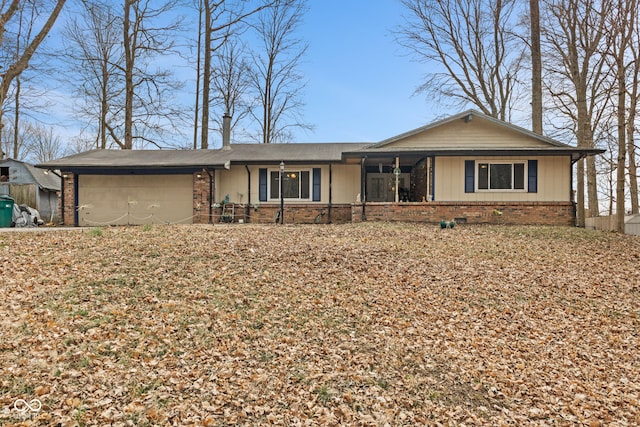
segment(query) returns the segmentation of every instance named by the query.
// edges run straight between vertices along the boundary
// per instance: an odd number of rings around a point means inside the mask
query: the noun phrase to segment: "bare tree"
[[[303,105],[301,93],[305,86],[303,78],[298,69],[307,49],[307,45],[295,35],[306,9],[306,2],[302,0],[280,0],[271,8],[266,10],[260,17],[254,27],[262,43],[261,50],[253,51],[251,79],[253,90],[257,93],[259,101],[259,109],[252,112],[253,117],[260,123],[263,143],[287,142],[291,137],[293,128],[312,129],[311,125],[304,123],[300,115]]]
[[[15,55],[4,65],[0,83],[0,130],[4,124],[2,118],[4,105],[12,83],[27,69],[33,56],[53,26],[57,18],[65,3],[65,0],[57,0],[43,25],[37,33],[27,39],[20,49],[15,51]],[[12,19],[20,18],[18,14],[20,10],[20,1],[13,0],[7,5],[4,1],[2,4],[3,11],[0,15],[0,45],[5,43],[6,28]],[[14,145],[14,156],[18,155],[16,143]],[[17,95],[19,100],[19,90],[17,90]],[[4,6],[8,6],[5,10]],[[19,111],[18,107],[15,111]]]
[[[7,156],[17,160],[23,160],[25,155],[25,146],[24,129],[15,130],[17,129],[12,120],[8,120],[4,125],[0,134],[0,141],[2,142],[2,146],[0,146],[0,151],[4,152]],[[16,134],[17,136],[17,153],[16,150]],[[24,128],[23,124],[18,126]]]
[[[232,39],[227,42],[216,52],[212,78],[212,83],[214,91],[213,105],[218,106],[221,111],[213,119],[220,131],[222,131],[222,123],[221,119],[225,114],[233,118],[231,125],[232,130],[244,118],[250,113],[252,105],[248,100],[250,84],[249,75],[250,69],[245,56],[243,47],[238,40]]]
[[[608,34],[608,53],[611,58],[611,66],[615,71],[615,82],[617,89],[616,105],[617,137],[616,212],[616,230],[624,233],[625,195],[626,167],[627,153],[627,108],[626,97],[628,90],[627,74],[628,70],[633,64],[628,64],[628,49],[637,50],[637,46],[632,46],[633,28],[638,6],[638,0],[618,0],[617,4],[613,6],[608,27],[610,30]]]
[[[516,87],[521,72],[524,46],[515,35],[512,29],[517,2],[512,0],[401,0],[408,13],[405,25],[397,33],[397,41],[412,53],[416,59],[430,65],[434,69],[427,74],[425,83],[420,86],[417,91],[434,95],[442,101],[460,105],[474,105],[484,113],[502,120],[509,120]]]
[[[242,23],[249,17],[265,9],[273,6],[279,0],[265,0],[255,7],[244,10],[244,4],[230,0],[204,0],[204,42],[202,47],[203,65],[202,76],[198,75],[198,80],[202,79],[202,109],[201,132],[201,149],[209,149],[209,132],[212,73],[212,56],[230,37],[235,26]]]
[[[629,20],[631,27],[631,39],[627,52],[630,62],[628,68],[628,95],[629,101],[627,125],[626,131],[627,135],[627,143],[629,182],[631,209],[631,213],[635,214],[640,213],[639,206],[638,181],[636,152],[638,148],[635,144],[635,138],[636,122],[638,115],[640,104],[640,49],[637,48],[640,46],[640,14],[634,9],[634,19]]]
[[[55,135],[53,128],[35,124],[27,124],[26,129],[24,133],[25,137],[25,159],[32,163],[43,163],[57,158],[65,154],[65,147],[59,136]]]
[[[122,149],[132,149],[134,138],[142,144],[148,143],[159,145],[150,135],[159,136],[164,133],[166,126],[170,126],[177,120],[185,119],[184,112],[170,96],[182,85],[173,79],[171,71],[164,69],[151,69],[150,62],[152,58],[173,53],[174,43],[173,33],[180,28],[180,16],[165,24],[171,13],[175,13],[179,0],[166,0],[160,3],[152,0],[124,0],[123,35],[124,69],[123,68],[125,91],[123,135],[117,135],[113,126],[106,126],[114,140]]]
[[[82,5],[82,14],[80,18],[73,19],[68,22],[64,31],[67,56],[70,62],[76,86],[74,91],[78,97],[84,99],[84,103],[77,103],[75,107],[79,114],[90,119],[88,126],[94,130],[95,139],[92,147],[104,149],[108,147],[109,133],[108,129],[109,123],[117,121],[118,113],[123,109],[119,105],[124,89],[120,71],[123,67],[123,55],[121,38],[122,28],[122,20],[107,3],[84,1]]]
[[[560,113],[569,119],[571,127],[575,133],[578,147],[594,148],[594,132],[606,111],[609,100],[611,80],[603,52],[610,2],[600,2],[596,0],[542,0],[544,20],[546,24],[542,30],[547,68],[547,88]],[[596,217],[599,213],[595,159],[591,156],[585,161],[580,159],[577,166],[577,226],[584,226],[585,214],[585,162],[589,213]]]

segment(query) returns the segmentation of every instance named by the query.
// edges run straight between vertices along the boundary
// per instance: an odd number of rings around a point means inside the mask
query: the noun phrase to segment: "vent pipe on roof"
[[[230,133],[231,121],[232,117],[227,113],[225,113],[223,117],[222,140],[222,149],[226,149],[226,150],[230,149]]]

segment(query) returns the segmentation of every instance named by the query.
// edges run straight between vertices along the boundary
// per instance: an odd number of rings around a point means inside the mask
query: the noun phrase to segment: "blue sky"
[[[426,72],[426,66],[412,61],[395,41],[392,33],[402,21],[403,10],[399,0],[312,0],[302,28],[302,37],[309,42],[309,50],[302,70],[308,80],[305,96],[306,102],[305,119],[316,127],[313,132],[297,134],[299,142],[365,142],[382,140],[429,123],[437,118],[437,106],[428,103],[424,95],[414,95],[415,88],[419,85]]]
[[[309,47],[300,70],[305,77],[307,85],[303,93],[305,104],[303,115],[304,121],[314,126],[314,130],[295,133],[293,142],[377,142],[427,124],[448,113],[438,109],[437,105],[427,102],[425,94],[414,95],[415,88],[420,85],[427,70],[425,65],[413,61],[395,41],[392,33],[402,22],[403,8],[399,0],[308,0],[308,10],[299,29],[299,37],[308,43]],[[43,122],[50,124],[57,122],[56,131],[65,140],[72,140],[80,134],[82,124],[77,121],[72,110],[73,98],[61,88],[51,94],[56,101],[55,113],[49,110]],[[174,67],[174,71],[184,74],[187,90],[184,94],[184,102],[192,103],[195,72],[189,67]],[[191,129],[185,129],[183,147],[191,144]],[[220,145],[216,134],[210,142],[213,147]],[[57,22],[56,31],[62,31],[62,22]],[[74,9],[68,9],[67,13],[73,14]]]

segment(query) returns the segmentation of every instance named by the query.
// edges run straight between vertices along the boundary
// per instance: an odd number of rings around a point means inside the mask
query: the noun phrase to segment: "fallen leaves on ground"
[[[369,223],[327,226],[165,226],[97,229],[67,232],[0,234],[0,424],[33,426],[134,425],[284,425],[288,426],[331,425],[389,426],[406,425],[548,425],[627,426],[640,424],[640,319],[640,242],[639,238],[570,228],[471,226],[442,230],[432,225]],[[17,399],[43,402],[38,413],[18,412],[13,406]]]

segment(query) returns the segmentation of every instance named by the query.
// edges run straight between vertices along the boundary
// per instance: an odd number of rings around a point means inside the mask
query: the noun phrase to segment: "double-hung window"
[[[285,199],[310,200],[310,170],[296,170],[298,171],[286,170],[282,175],[282,194]],[[280,170],[272,170],[270,173],[270,199],[280,199]]]
[[[478,190],[525,190],[525,162],[495,162],[497,163],[479,162],[477,172],[477,180]]]

